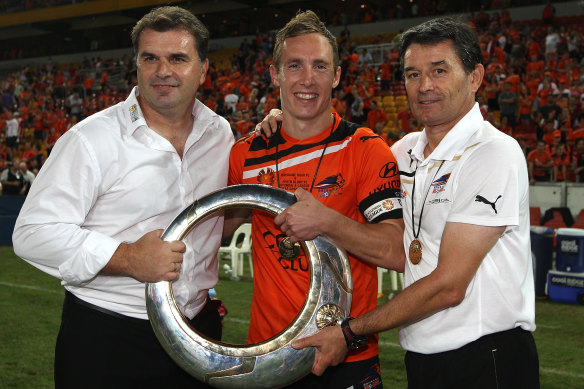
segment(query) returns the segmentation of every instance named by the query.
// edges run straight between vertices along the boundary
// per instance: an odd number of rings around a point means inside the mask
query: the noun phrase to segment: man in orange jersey
[[[273,56],[274,64],[270,68],[273,83],[280,88],[282,111],[282,128],[270,138],[254,134],[237,142],[231,151],[229,184],[266,184],[294,192],[299,201],[275,218],[254,210],[252,220],[254,283],[248,343],[261,342],[282,332],[294,319],[305,302],[309,284],[310,271],[307,259],[302,253],[294,258],[283,258],[277,246],[288,234],[292,243],[324,234],[348,250],[354,286],[350,316],[362,315],[377,305],[377,265],[402,270],[404,265],[403,228],[399,178],[395,159],[384,141],[370,130],[344,120],[337,114],[331,113],[331,92],[338,85],[341,73],[335,38],[311,10],[297,14],[277,35]],[[301,388],[382,387],[379,367],[377,334],[361,339],[347,338],[347,344],[355,346],[341,365],[330,369],[321,377],[310,375],[292,386]],[[239,214],[226,220],[227,224],[237,225],[246,215]],[[341,325],[350,331],[348,319]]]

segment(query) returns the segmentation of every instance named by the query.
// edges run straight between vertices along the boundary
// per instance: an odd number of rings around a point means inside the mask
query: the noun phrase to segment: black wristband
[[[351,317],[347,317],[346,319],[341,322],[341,329],[345,339],[346,343],[349,348],[357,349],[367,344],[368,338],[367,336],[359,336],[353,333],[349,325],[349,321],[355,319]]]

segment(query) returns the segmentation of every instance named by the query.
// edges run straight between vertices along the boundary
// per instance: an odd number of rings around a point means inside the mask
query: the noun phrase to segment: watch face
[[[368,337],[364,336],[360,336],[352,339],[351,346],[351,347],[355,348],[359,348],[364,346],[366,345],[368,341]]]

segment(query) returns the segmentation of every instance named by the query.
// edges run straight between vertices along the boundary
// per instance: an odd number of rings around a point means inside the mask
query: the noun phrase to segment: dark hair
[[[326,26],[312,10],[300,11],[277,33],[274,46],[273,59],[275,66],[278,70],[283,47],[285,39],[313,33],[321,34],[327,39],[331,46],[333,55],[333,64],[335,68],[339,65],[338,45],[335,37],[326,27]]]
[[[404,56],[407,49],[411,44],[431,45],[435,45],[449,40],[453,42],[456,54],[462,62],[465,71],[468,75],[473,71],[478,64],[483,64],[483,59],[481,50],[476,32],[466,24],[453,18],[447,17],[443,17],[430,20],[409,29],[402,34],[399,51],[400,57],[400,66],[403,73],[404,69]]]
[[[135,55],[137,55],[139,39],[142,32],[146,29],[151,29],[158,32],[164,32],[174,30],[184,30],[191,34],[195,39],[195,46],[201,62],[207,59],[208,51],[209,31],[196,16],[189,11],[179,7],[173,6],[156,7],[138,21],[132,30],[131,34],[131,38]]]

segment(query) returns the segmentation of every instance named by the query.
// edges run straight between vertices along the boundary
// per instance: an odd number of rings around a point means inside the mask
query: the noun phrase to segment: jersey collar
[[[411,155],[419,161],[421,166],[427,163],[431,160],[452,160],[459,152],[459,150],[467,144],[469,140],[479,129],[484,120],[478,104],[476,102],[469,112],[451,129],[428,157],[424,159],[424,150],[428,142],[426,131],[423,130],[412,150]]]

